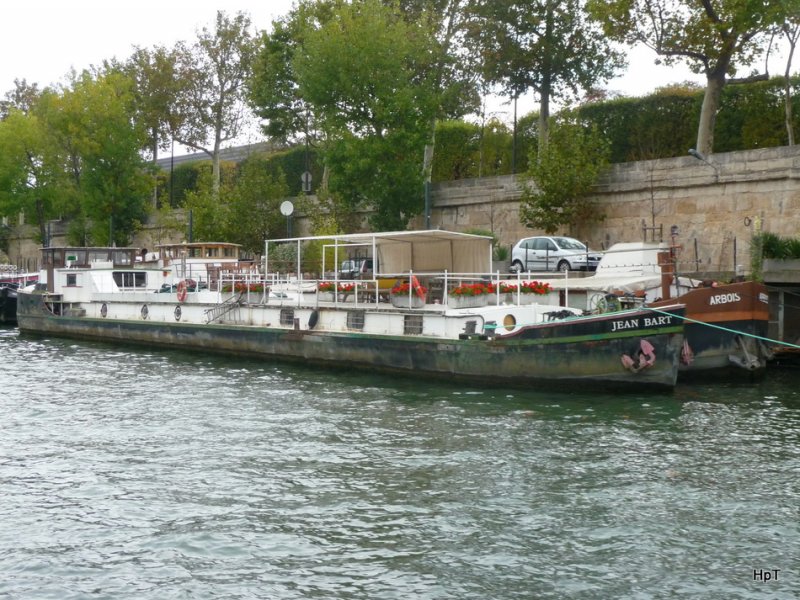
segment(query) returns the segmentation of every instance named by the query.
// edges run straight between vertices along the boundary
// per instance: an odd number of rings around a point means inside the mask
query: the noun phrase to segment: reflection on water
[[[800,460],[797,372],[785,370],[753,385],[680,386],[673,394],[610,396],[479,389],[368,374],[344,373],[191,354],[19,337],[14,329],[0,329],[4,397],[0,405],[0,493],[3,509],[0,536],[0,597],[19,598],[673,598],[794,598],[800,588],[797,502]],[[753,569],[780,569],[778,581],[753,581]]]

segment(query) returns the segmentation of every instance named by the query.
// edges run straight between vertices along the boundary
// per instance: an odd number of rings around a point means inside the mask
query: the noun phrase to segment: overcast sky
[[[80,70],[114,57],[123,60],[130,56],[133,47],[171,46],[178,40],[193,41],[200,27],[212,25],[218,8],[231,15],[239,11],[248,12],[255,28],[268,29],[273,19],[288,12],[293,0],[139,0],[132,2],[125,0],[4,0],[0,13],[0,97],[13,88],[15,78],[24,79],[41,87],[63,81],[71,69]],[[642,95],[666,84],[688,80],[703,81],[685,69],[654,66],[654,53],[644,49],[630,54],[630,66],[627,74],[608,83],[606,88],[629,95]],[[511,107],[497,99],[489,109],[508,123],[511,119]],[[518,108],[519,115],[534,109],[532,99],[525,99]]]

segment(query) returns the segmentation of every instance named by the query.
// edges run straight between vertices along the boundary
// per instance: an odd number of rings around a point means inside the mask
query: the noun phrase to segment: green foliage
[[[9,251],[10,241],[11,227],[1,222],[0,223],[0,250],[7,254]]]
[[[493,249],[493,259],[497,261],[504,261],[508,259],[510,255],[510,250],[509,246],[496,244]]]
[[[163,173],[165,185],[160,187],[161,192],[160,197],[160,203],[163,205],[167,204],[175,208],[184,205],[187,192],[197,190],[201,174],[206,170],[210,170],[210,161],[192,161],[194,162],[182,163],[176,166],[169,172]]]
[[[180,93],[176,95],[174,112],[176,116],[173,133],[174,139],[184,145],[211,155],[214,193],[218,193],[221,182],[220,151],[224,143],[234,139],[239,135],[244,123],[244,109],[246,98],[246,83],[249,79],[256,46],[251,33],[251,22],[249,16],[240,12],[230,18],[222,11],[217,11],[213,26],[201,28],[190,51],[181,53],[176,67],[180,75]]]
[[[349,211],[356,212],[364,208],[371,208],[369,219],[372,230],[385,231],[405,229],[410,219],[421,212],[424,207],[422,170],[420,159],[424,145],[422,133],[398,130],[379,137],[375,136],[360,138],[347,135],[333,143],[326,153],[331,170],[330,189],[333,196],[343,200]],[[359,223],[343,224],[350,230],[357,228]]]
[[[409,23],[395,5],[372,0],[355,3],[326,2],[299,5],[290,19],[265,39],[260,65],[256,70],[256,82],[251,99],[263,103],[262,114],[273,114],[279,119],[275,127],[288,134],[307,126],[298,119],[303,114],[310,116],[313,128],[322,132],[325,143],[321,147],[324,163],[329,169],[331,194],[354,211],[367,206],[374,208],[370,222],[375,229],[404,228],[410,219],[422,210],[422,166],[423,152],[441,101],[432,63],[439,58],[439,50],[430,30],[418,23]],[[281,65],[281,60],[290,59],[291,66]]]
[[[522,223],[529,227],[540,228],[551,234],[564,225],[572,227],[584,222],[592,222],[602,219],[603,215],[597,213],[597,207],[587,198],[591,188],[608,163],[608,144],[595,128],[589,128],[573,118],[563,118],[552,125],[550,140],[545,151],[538,156],[538,160],[532,158],[528,174],[530,181],[525,185],[520,207],[520,216]]]
[[[263,158],[254,156],[242,163],[227,201],[227,222],[225,239],[242,245],[244,250],[253,253],[262,253],[265,238],[280,237],[285,226],[285,218],[280,212],[279,204],[288,194],[288,190],[283,172],[272,173],[268,167],[268,163]]]
[[[11,216],[23,211],[32,222],[38,225],[40,242],[45,240],[45,222],[58,216],[59,209],[67,207],[67,200],[73,198],[71,181],[62,166],[65,155],[46,125],[40,117],[12,109],[7,118],[0,122],[0,215]]]
[[[785,125],[783,87],[784,81],[783,77],[744,85],[728,85],[723,92],[722,101],[724,108],[718,115],[715,133],[715,149],[732,151],[786,145],[787,141],[787,133]],[[800,78],[795,78],[795,89],[800,88]],[[795,98],[795,105],[800,107],[800,99]]]
[[[291,274],[295,273],[297,261],[297,246],[293,243],[281,243],[269,245],[268,263],[267,270],[271,272],[289,273]]]
[[[781,260],[790,259],[800,259],[800,238],[790,237],[782,237],[770,232],[763,232],[753,236],[753,246],[758,249],[764,258]]]
[[[72,88],[62,94],[60,133],[80,159],[79,187],[81,211],[90,221],[91,243],[101,245],[127,245],[134,232],[145,219],[152,182],[140,153],[147,133],[133,122],[132,81],[121,74],[113,73],[95,78],[85,72],[72,83]]]
[[[543,151],[547,141],[551,99],[567,100],[609,78],[624,62],[621,52],[612,47],[596,23],[588,18],[580,0],[472,0],[469,4],[470,24],[467,35],[469,41],[480,53],[483,77],[488,83],[500,85],[505,96],[514,99],[532,89],[539,98],[539,152]]]
[[[306,161],[308,165],[308,169],[312,176],[311,189],[311,194],[318,190],[322,177],[323,168],[318,159],[319,151],[312,147],[307,150],[303,144],[287,150],[260,157],[263,165],[274,177],[278,177],[279,173],[284,176],[288,187],[288,196],[299,196],[303,194],[301,177],[306,169]]]
[[[238,166],[231,163],[222,163],[222,179],[217,198],[214,191],[212,171],[209,162],[197,170],[199,177],[196,189],[187,191],[183,208],[191,212],[193,229],[192,238],[196,240],[213,241],[220,240],[241,244],[246,252],[259,253],[263,251],[264,240],[269,237],[283,237],[284,218],[280,213],[279,204],[288,194],[284,176],[280,171],[274,176],[262,157],[252,156]]]
[[[221,186],[219,192],[219,199],[215,196],[211,169],[200,171],[196,188],[186,192],[183,206],[187,213],[187,219],[191,224],[192,231],[191,240],[215,241],[222,240],[226,229],[225,219],[226,215],[221,200],[225,195],[225,185]]]
[[[492,119],[483,126],[461,121],[447,121],[436,124],[436,146],[433,163],[432,181],[446,181],[485,176],[506,175],[511,173],[511,162],[513,137],[507,126],[498,120]],[[523,130],[519,128],[517,143],[517,171],[524,170],[527,166],[527,150],[536,143]],[[525,122],[529,127],[536,117],[528,117]]]
[[[581,119],[596,125],[611,145],[610,161],[614,163],[681,156],[685,156],[689,148],[694,147],[696,129],[704,92],[693,85],[666,87],[642,98],[623,98],[585,104],[576,110]],[[715,150],[721,152],[743,150],[761,147],[787,145],[788,137],[784,121],[783,91],[784,79],[780,77],[759,83],[726,85],[722,94],[722,104],[725,108],[717,118],[715,137]],[[800,130],[800,76],[791,79],[795,128]]]
[[[730,74],[747,70],[757,63],[770,44],[776,27],[786,22],[787,18],[797,14],[797,2],[756,2],[748,0],[717,0],[713,2],[698,2],[694,0],[589,0],[587,7],[593,17],[603,23],[606,34],[613,39],[630,45],[639,44],[655,50],[661,60],[668,66],[684,61],[692,71],[706,75],[706,89],[699,118],[696,143],[691,146],[706,154],[719,150],[715,143],[716,115],[725,104],[720,99],[720,93],[724,88]]]
[[[621,98],[605,102],[583,105],[577,111],[581,118],[594,124],[608,141],[611,147],[610,162],[623,162],[685,155],[688,149],[693,146],[702,95],[699,91],[690,97],[677,90],[676,92],[661,92],[641,98]]]
[[[292,59],[302,46],[303,32],[306,26],[306,20],[312,17],[307,13],[314,10],[306,5],[299,5],[285,18],[273,21],[271,31],[263,33],[255,57],[252,76],[249,82],[249,101],[254,110],[264,123],[264,133],[273,139],[286,143],[300,133],[309,134],[307,130],[311,116],[307,106],[298,92]]]
[[[751,277],[756,280],[762,281],[763,265],[764,259],[787,260],[800,259],[800,238],[792,237],[783,237],[770,232],[761,232],[756,234],[752,237],[750,249],[751,273]]]
[[[432,181],[446,181],[477,177],[479,170],[478,164],[480,148],[480,130],[479,126],[461,121],[445,121],[437,124],[436,133],[436,144],[432,169]]]
[[[496,244],[498,240],[494,233],[488,230],[477,228],[469,228],[464,231],[464,233],[472,235],[477,235],[492,238],[492,245]]]

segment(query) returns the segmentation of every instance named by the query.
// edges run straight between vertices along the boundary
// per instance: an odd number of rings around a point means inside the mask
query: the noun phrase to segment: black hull
[[[17,324],[17,293],[16,289],[9,287],[0,287],[0,324]]]
[[[19,326],[22,332],[108,342],[144,344],[164,348],[175,348],[288,361],[342,368],[409,374],[496,386],[530,387],[535,384],[557,390],[572,387],[591,389],[672,388],[677,380],[678,362],[683,340],[681,321],[675,316],[670,324],[638,329],[620,324],[619,317],[584,319],[523,328],[515,335],[494,338],[483,335],[465,336],[461,339],[445,339],[411,335],[398,336],[224,324],[195,324],[60,316],[47,312],[40,295],[20,294]],[[651,366],[635,371],[624,366],[622,356],[636,356],[644,340],[654,348],[655,360]]]
[[[745,382],[761,380],[766,374],[767,359],[772,354],[765,342],[759,338],[767,339],[767,322],[746,320],[748,321],[727,321],[716,323],[714,328],[704,324],[686,323],[684,335],[690,351],[690,358],[686,358],[683,351],[679,373],[679,380],[683,382],[723,381],[735,380]]]

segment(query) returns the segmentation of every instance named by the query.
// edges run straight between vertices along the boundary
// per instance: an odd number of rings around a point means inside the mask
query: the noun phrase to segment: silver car
[[[544,271],[595,270],[601,258],[601,253],[590,250],[585,244],[573,238],[557,236],[536,236],[520,240],[512,249],[511,262],[511,272],[530,271]]]

